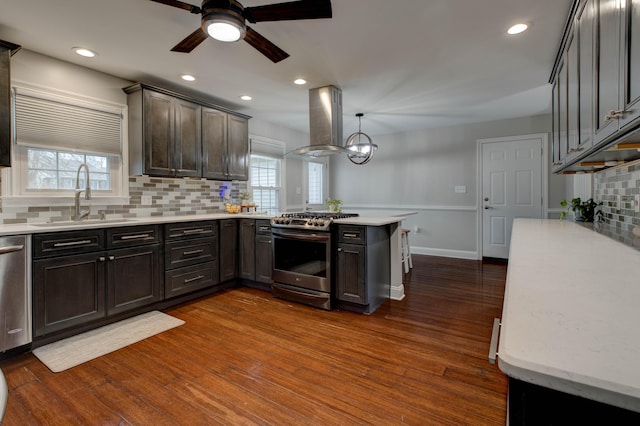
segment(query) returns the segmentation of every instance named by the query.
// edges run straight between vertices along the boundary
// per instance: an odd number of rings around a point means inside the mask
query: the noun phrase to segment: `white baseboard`
[[[477,251],[465,251],[459,250],[443,249],[424,247],[416,247],[410,246],[411,254],[426,255],[455,258],[473,260],[478,260],[478,255]]]

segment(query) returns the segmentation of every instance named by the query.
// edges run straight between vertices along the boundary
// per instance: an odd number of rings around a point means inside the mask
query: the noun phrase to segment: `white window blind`
[[[323,163],[308,162],[308,204],[323,204]]]
[[[57,100],[49,96],[37,96],[31,91],[24,91],[16,89],[14,100],[16,143],[20,145],[50,149],[57,149],[109,155],[120,155],[122,140],[122,117],[121,113],[99,105],[92,105],[85,102],[76,104],[64,98]]]
[[[253,196],[253,200],[261,211],[265,210],[272,214],[276,214],[279,210],[280,174],[280,159],[252,154],[250,165],[250,182]]]

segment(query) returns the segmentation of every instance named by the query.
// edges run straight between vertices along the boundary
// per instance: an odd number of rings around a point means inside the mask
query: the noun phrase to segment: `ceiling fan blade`
[[[247,26],[244,40],[268,58],[275,63],[279,62],[289,57],[289,54],[285,52],[274,44],[255,31],[248,27]]]
[[[245,8],[243,14],[245,18],[252,23],[268,21],[275,21],[296,20],[309,19],[332,18],[332,9],[330,0],[300,0],[297,1]]]
[[[194,49],[201,43],[208,38],[207,34],[199,28],[192,33],[171,49],[171,51],[186,53],[190,52]]]
[[[201,11],[200,7],[194,6],[193,5],[176,0],[151,0],[151,1],[159,3],[189,11],[190,12],[195,14],[199,14],[202,12]]]

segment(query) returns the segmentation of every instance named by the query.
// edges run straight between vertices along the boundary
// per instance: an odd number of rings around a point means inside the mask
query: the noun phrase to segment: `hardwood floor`
[[[183,325],[67,371],[53,374],[30,353],[0,362],[9,387],[9,397],[3,425],[181,425],[320,424],[325,425],[380,424],[505,425],[507,378],[487,360],[493,318],[501,315],[507,265],[413,255],[414,267],[405,277],[406,297],[403,301],[388,301],[371,316],[339,311],[328,312],[272,298],[269,293],[242,287],[165,311],[187,322]]]

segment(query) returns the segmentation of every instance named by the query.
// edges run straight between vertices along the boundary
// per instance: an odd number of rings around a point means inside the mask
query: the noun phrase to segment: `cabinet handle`
[[[120,240],[127,240],[138,239],[142,239],[150,237],[150,235],[148,234],[137,234],[139,235],[122,236],[121,235]]]
[[[338,248],[337,250],[338,252],[342,252],[342,248]]]
[[[101,262],[103,262],[107,259],[103,256],[102,256],[97,259]]]
[[[584,150],[584,147],[573,147],[571,148],[570,148],[568,152],[570,153],[579,152]]]
[[[619,119],[623,118],[627,111],[623,110],[612,110],[604,117],[604,121],[610,121],[615,119]]]
[[[191,255],[202,253],[204,250],[201,249],[199,250],[184,251],[183,254],[184,255],[186,256]]]
[[[343,233],[343,237],[350,238],[357,238],[358,236],[358,234],[352,233]]]
[[[109,261],[111,261],[115,260],[115,256],[111,255],[112,256],[108,256]]]
[[[54,247],[65,247],[81,245],[90,244],[93,242],[90,240],[82,240],[80,241],[76,241],[60,243],[56,243],[55,242]]]
[[[201,233],[205,232],[205,229],[201,228],[197,228],[199,229],[192,229],[184,230],[183,233],[186,234],[192,234]]]
[[[260,226],[259,229],[259,231],[269,231],[270,229],[270,227],[266,226]]]
[[[554,161],[553,166],[559,166],[563,164],[563,162],[555,162]]]
[[[198,276],[186,279],[182,282],[186,284],[187,283],[199,280],[205,278],[205,276],[203,275],[198,275]]]

